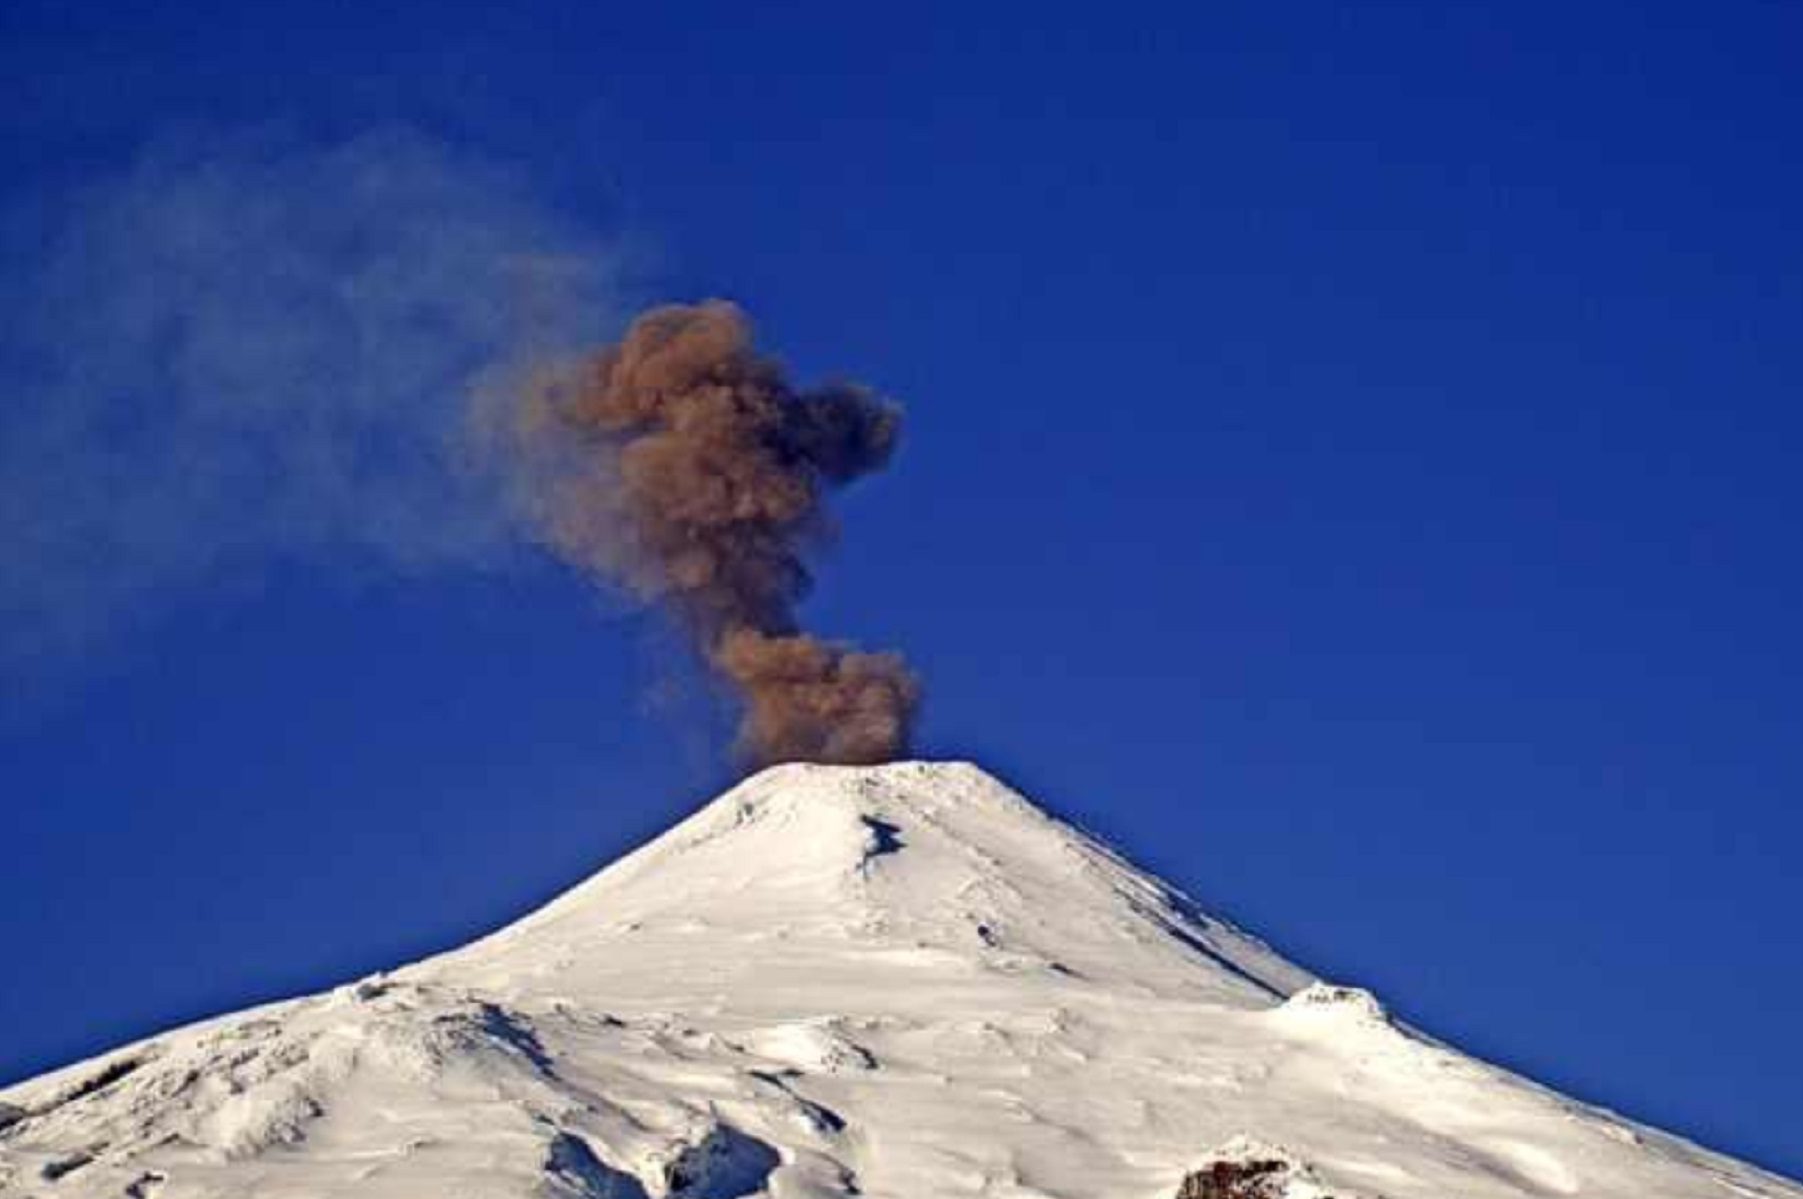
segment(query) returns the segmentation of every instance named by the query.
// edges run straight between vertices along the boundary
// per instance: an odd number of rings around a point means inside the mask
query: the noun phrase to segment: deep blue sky
[[[857,374],[907,402],[910,438],[894,470],[844,497],[844,538],[809,610],[822,628],[909,651],[931,686],[920,751],[979,759],[1325,975],[1368,986],[1424,1028],[1558,1087],[1801,1176],[1798,1124],[1803,673],[1799,384],[1803,382],[1803,11],[1793,5],[1173,6],[525,5],[459,15],[442,5],[8,4],[0,14],[0,178],[22,281],[67,203],[174,135],[208,145],[278,129],[290,155],[390,127],[506,169],[533,200],[610,240],[637,299],[737,298],[800,372]],[[164,587],[127,628],[49,666],[14,667],[18,703],[0,733],[0,1079],[12,1080],[182,1019],[331,983],[461,940],[517,914],[659,828],[730,778],[718,727],[657,702],[656,635],[546,564],[394,575],[317,556],[246,562]],[[6,511],[8,536],[58,537],[52,511]],[[158,421],[150,383],[129,420]]]

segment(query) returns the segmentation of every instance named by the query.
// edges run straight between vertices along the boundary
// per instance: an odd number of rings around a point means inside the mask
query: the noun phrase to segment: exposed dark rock
[[[638,1179],[609,1167],[599,1159],[585,1141],[570,1133],[560,1132],[549,1143],[545,1170],[564,1185],[558,1189],[559,1193],[572,1193],[588,1199],[649,1199]]]
[[[759,1193],[767,1188],[770,1174],[781,1164],[780,1156],[773,1147],[726,1125],[716,1125],[704,1139],[686,1149],[664,1168],[664,1193],[671,1199],[739,1199]]]
[[[1287,1163],[1274,1159],[1241,1161],[1218,1161],[1188,1175],[1183,1181],[1174,1199],[1281,1199],[1284,1176],[1289,1170]]]

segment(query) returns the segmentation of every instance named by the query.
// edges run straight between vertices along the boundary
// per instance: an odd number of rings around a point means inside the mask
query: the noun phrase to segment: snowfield
[[[1630,1199],[1803,1198],[1803,1187],[1556,1094],[1396,1024],[1368,992],[1326,985],[968,764],[901,763],[877,768],[781,766],[749,779],[667,833],[513,926],[465,948],[333,990],[173,1031],[0,1092],[0,1196],[106,1196],[115,1199],[366,1196],[376,1199],[871,1197],[882,1199],[1174,1199],[1191,1173],[1247,1168],[1231,1193],[1197,1173],[1185,1194],[1283,1199],[1465,1199],[1576,1195]]]

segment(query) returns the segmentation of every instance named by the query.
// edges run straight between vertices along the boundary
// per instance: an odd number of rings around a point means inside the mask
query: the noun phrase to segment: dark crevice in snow
[[[160,1171],[146,1171],[125,1188],[126,1199],[150,1199],[159,1193],[168,1176]]]
[[[861,817],[862,822],[872,834],[870,846],[866,853],[866,860],[899,852],[907,843],[900,837],[901,827],[893,823],[876,817],[866,815]]]
[[[480,1006],[481,1029],[490,1037],[517,1051],[547,1076],[556,1077],[553,1062],[536,1033],[523,1019],[494,1004],[485,1003]]]
[[[11,1136],[29,1122],[47,1115],[65,1106],[100,1094],[136,1071],[152,1059],[152,1052],[117,1059],[105,1065],[97,1072],[39,1106],[30,1109],[0,1102],[0,1137]],[[66,1173],[88,1163],[84,1160],[61,1172]]]
[[[97,1149],[78,1152],[46,1163],[40,1168],[40,1175],[44,1180],[53,1182],[70,1174],[92,1163],[95,1159]]]
[[[80,1083],[50,1106],[55,1107],[78,1101],[96,1094],[114,1085],[146,1064],[148,1057],[124,1057],[107,1064],[99,1072]]]
[[[780,1074],[759,1070],[753,1070],[748,1073],[754,1079],[779,1090],[796,1105],[803,1119],[818,1132],[835,1134],[842,1132],[846,1126],[846,1121],[837,1112],[799,1094],[792,1087],[788,1079],[799,1074],[792,1071]]]
[[[1287,998],[1286,993],[1253,974],[1188,932],[1173,925],[1166,925],[1166,931],[1177,940],[1228,972],[1278,1000]]]

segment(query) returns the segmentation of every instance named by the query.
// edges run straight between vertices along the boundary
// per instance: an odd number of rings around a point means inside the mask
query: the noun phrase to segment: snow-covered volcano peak
[[[601,953],[603,946],[660,944],[671,936],[691,945],[711,935],[776,939],[841,955],[918,959],[931,950],[974,968],[1044,969],[1085,977],[1130,978],[1135,987],[1264,1007],[1312,981],[1251,938],[1201,914],[1188,900],[970,763],[901,762],[871,767],[790,764],[770,768],[741,783],[671,830],[498,936],[456,956],[456,970],[490,962],[504,970],[521,953],[560,952],[574,959]],[[737,966],[758,971],[764,960],[755,954]]]
[[[467,947],[326,992],[178,1029],[0,1092],[0,1199],[290,1199],[482,1196],[486,1199],[921,1199],[1530,1199],[1575,1194],[1613,1199],[1803,1199],[1803,1188],[1542,1089],[1397,1025],[1369,993],[1316,980],[970,764],[910,762],[864,769],[790,764],[760,773],[522,921]]]

